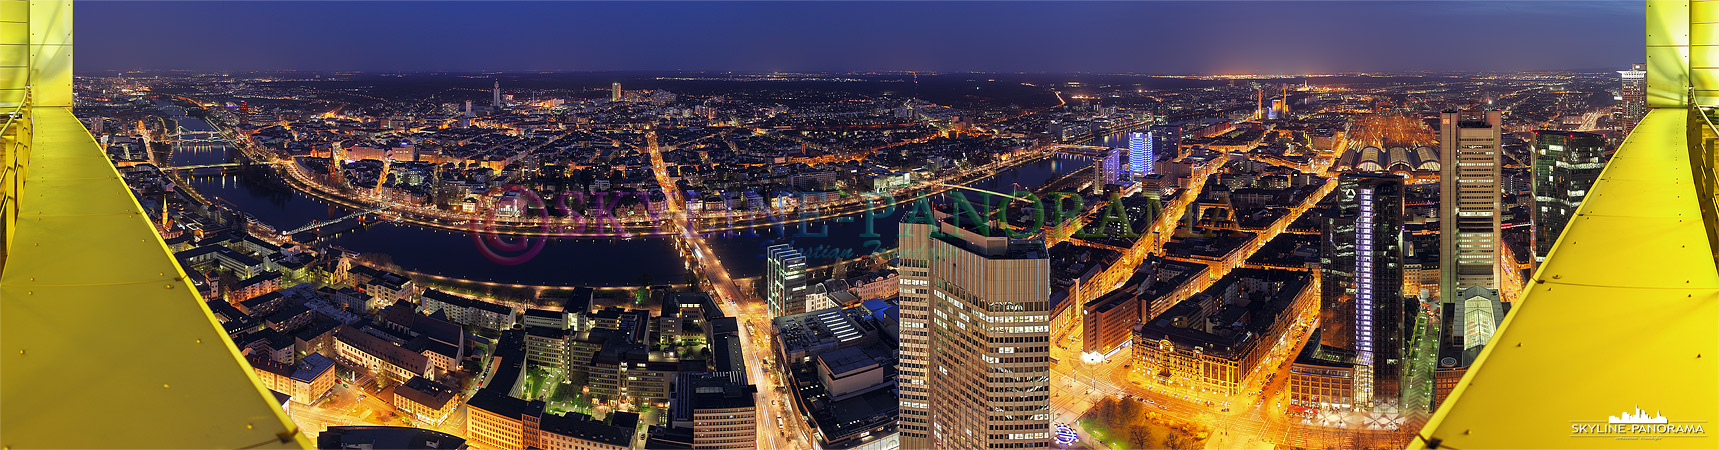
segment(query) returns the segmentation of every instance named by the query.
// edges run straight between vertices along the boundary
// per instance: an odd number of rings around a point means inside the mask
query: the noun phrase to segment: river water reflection
[[[689,273],[670,237],[549,239],[535,256],[517,264],[501,264],[486,256],[470,233],[431,229],[407,224],[384,223],[365,227],[333,238],[331,243],[355,252],[388,254],[395,264],[412,271],[455,278],[511,284],[598,286],[621,286],[647,283],[681,283],[689,280]],[[895,248],[900,208],[885,214],[851,216],[779,228],[767,227],[707,238],[714,252],[735,278],[757,277],[764,268],[763,246],[786,239],[807,254],[811,265],[832,263],[835,257],[852,257]],[[205,196],[213,197],[277,229],[289,230],[312,222],[343,216],[352,211],[279,186],[257,175],[226,175],[193,179],[192,185]],[[1059,156],[1026,163],[968,185],[978,188],[1006,192],[1016,185],[1034,189],[1060,176],[1091,166],[1088,158]],[[219,146],[201,151],[178,151],[173,158],[176,165],[203,164],[225,161],[227,148]]]

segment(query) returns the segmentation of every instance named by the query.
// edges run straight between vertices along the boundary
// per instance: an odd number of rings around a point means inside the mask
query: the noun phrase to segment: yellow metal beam
[[[0,91],[0,101],[27,102],[21,119],[14,122],[3,140],[6,166],[4,230],[9,243],[0,270],[0,448],[308,448],[312,446],[261,385],[193,288],[104,152],[71,112],[71,2],[0,0],[0,56],[6,61],[25,61],[23,71],[5,67],[0,89],[17,86],[20,73],[29,89]]]
[[[1689,51],[1689,60],[1692,100],[1695,104],[1711,106],[1719,103],[1719,0],[1690,0],[1689,23],[1690,46]]]
[[[44,107],[69,107],[73,105],[73,24],[72,17],[73,9],[71,0],[29,0],[29,49],[28,80],[32,105]]]
[[[1617,152],[1502,325],[1445,403],[1421,431],[1412,448],[1719,448],[1719,386],[1719,279],[1693,179],[1687,143],[1688,110],[1672,108],[1652,109]],[[1671,419],[1705,421],[1705,434],[1620,442],[1615,435],[1575,434],[1575,425],[1606,421],[1638,406]]]
[[[9,448],[307,448],[312,446],[273,402],[202,302],[110,162],[68,108],[34,108],[31,113],[35,130],[30,162],[31,176],[22,193],[16,236],[0,280],[0,443]]]
[[[1651,108],[1666,107],[1686,107],[1689,103],[1690,45],[1690,0],[1648,0],[1646,4],[1645,47],[1647,71],[1646,105]]]
[[[1719,370],[1719,268],[1715,264],[1714,167],[1715,154],[1705,121],[1692,114],[1691,106],[1714,103],[1719,46],[1719,0],[1650,0],[1646,2],[1647,104],[1651,109],[1617,151],[1498,330],[1445,402],[1411,444],[1410,448],[1719,448]],[[1671,425],[1700,425],[1703,432],[1639,430],[1625,416],[1639,408]],[[1584,426],[1614,427],[1598,432]]]

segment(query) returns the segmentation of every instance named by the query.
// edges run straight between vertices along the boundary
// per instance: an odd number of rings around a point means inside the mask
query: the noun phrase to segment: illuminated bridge
[[[231,163],[201,164],[199,165],[173,166],[169,166],[159,167],[159,169],[164,171],[177,170],[185,170],[205,168],[216,168],[237,167],[243,164],[234,162],[233,162]]]
[[[386,207],[377,207],[372,209],[356,212],[340,217],[317,221],[312,222],[308,224],[292,230],[282,232],[281,236],[290,236],[302,232],[330,225],[344,221],[383,211]]]
[[[209,168],[229,168],[261,164],[265,165],[274,164],[280,164],[285,162],[266,162],[260,163],[238,162],[229,162],[225,163],[218,163],[191,165],[171,166],[158,166],[158,169],[164,171],[187,170]]]
[[[1646,2],[1647,114],[1623,142],[1494,336],[1410,446],[1416,448],[1719,448],[1719,335],[1719,270],[1716,266],[1715,211],[1715,136],[1713,104],[1719,103],[1719,0],[1654,0]],[[1659,420],[1632,417],[1638,407]],[[1694,425],[1703,425],[1703,433],[1687,432]]]

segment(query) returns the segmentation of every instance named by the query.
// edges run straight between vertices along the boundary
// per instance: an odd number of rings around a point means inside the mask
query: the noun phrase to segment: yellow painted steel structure
[[[1648,113],[1625,140],[1495,334],[1446,401],[1416,437],[1410,448],[1719,448],[1719,363],[1719,270],[1715,258],[1715,135],[1695,106],[1714,104],[1719,45],[1719,0],[1653,0],[1647,2]],[[1673,424],[1702,425],[1702,433],[1620,433],[1594,433],[1577,429],[1578,425],[1606,425],[1638,407]]]
[[[260,383],[200,298],[104,152],[72,113],[72,4],[68,1],[0,0],[0,111],[15,111],[0,142],[5,162],[5,254],[0,276],[0,447],[9,448],[312,448]]]

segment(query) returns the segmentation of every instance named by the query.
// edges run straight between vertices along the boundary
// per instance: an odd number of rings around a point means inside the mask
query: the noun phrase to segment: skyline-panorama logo
[[[1656,440],[1669,437],[1696,437],[1705,436],[1704,425],[1706,421],[1682,420],[1671,420],[1658,411],[1651,415],[1637,405],[1633,412],[1625,411],[1619,415],[1608,416],[1606,420],[1571,421],[1571,437],[1611,437],[1622,440]]]

